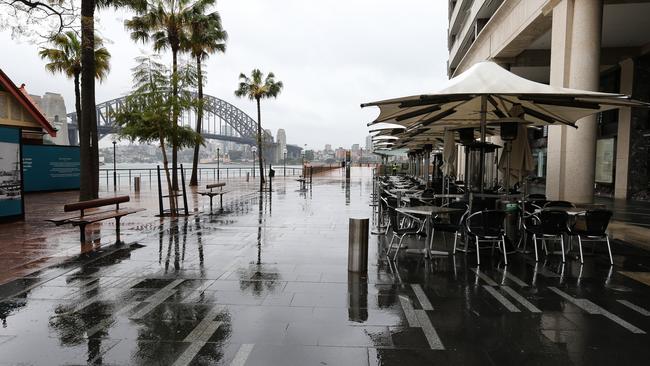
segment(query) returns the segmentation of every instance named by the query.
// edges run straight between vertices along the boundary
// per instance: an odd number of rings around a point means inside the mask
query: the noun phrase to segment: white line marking
[[[163,291],[161,290],[144,301],[148,303],[134,314],[128,318],[134,320],[142,318],[154,309],[161,304],[168,298],[175,294],[177,290],[171,290]]]
[[[415,310],[415,313],[427,340],[432,350],[444,350],[445,348],[440,339],[437,333],[425,311],[426,310]]]
[[[528,287],[528,284],[526,283],[516,276],[504,270],[503,273],[505,273],[505,276],[516,284],[521,287]]]
[[[409,325],[409,327],[420,327],[420,325],[418,321],[413,307],[409,299],[399,295],[399,299],[403,309],[406,318]]]
[[[477,268],[472,268],[471,270],[481,279],[485,281],[488,285],[493,286],[498,286],[498,284],[489,277],[483,273]]]
[[[483,284],[483,288],[489,293],[498,301],[508,310],[511,312],[520,312],[520,310],[500,293],[495,289],[492,287]]]
[[[627,329],[631,332],[637,334],[646,334],[646,332],[639,328],[631,324],[594,303],[589,300],[585,299],[578,299],[571,296],[560,290],[555,287],[548,287],[549,289],[590,314],[598,314],[602,315],[618,324],[623,327]]]
[[[419,284],[411,284],[411,286],[415,294],[423,309],[424,310],[434,310],[433,306],[432,305],[427,297],[425,293]]]
[[[635,311],[645,316],[650,316],[650,311],[649,311],[645,309],[626,300],[618,300],[616,301]]]
[[[237,353],[233,359],[230,365],[231,366],[244,366],[249,356],[253,349],[254,345],[255,344],[242,344],[239,349]]]
[[[508,286],[506,286],[501,287],[501,288],[522,305],[531,312],[534,313],[541,313],[541,310],[534,305],[521,295],[514,290]]]
[[[207,321],[202,321],[200,325],[204,323],[208,325],[199,336],[199,338],[193,341],[183,353],[179,357],[174,363],[173,366],[184,366],[189,365],[196,356],[207,342],[212,335],[222,324],[221,322],[217,322],[209,320],[206,316]]]

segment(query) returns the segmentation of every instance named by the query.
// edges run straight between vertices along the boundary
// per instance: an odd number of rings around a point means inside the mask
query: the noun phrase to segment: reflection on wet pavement
[[[224,213],[202,213],[173,220],[167,219],[136,243],[106,246],[0,286],[0,364],[211,365],[288,365],[571,364],[575,365],[622,364],[646,364],[649,356],[650,298],[647,285],[619,272],[647,272],[648,254],[618,244],[614,246],[616,266],[612,268],[599,250],[581,266],[574,258],[563,266],[556,256],[537,264],[531,258],[513,255],[507,268],[487,251],[478,270],[473,254],[425,260],[417,255],[402,255],[396,263],[386,261],[384,237],[371,236],[368,275],[347,273],[348,217],[372,217],[370,202],[372,181],[366,171],[347,182],[337,173],[315,179],[312,187],[303,193],[292,179],[274,181],[274,193],[248,196],[228,204]]]

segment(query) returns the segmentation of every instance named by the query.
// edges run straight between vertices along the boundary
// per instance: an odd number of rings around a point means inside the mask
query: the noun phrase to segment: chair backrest
[[[520,203],[520,208],[525,215],[530,215],[532,214],[537,210],[542,208],[534,202],[527,201]]]
[[[505,212],[500,210],[485,210],[483,211],[475,212],[466,218],[466,224],[468,232],[473,235],[480,236],[491,234],[495,234],[503,231],[504,226]]]
[[[474,212],[485,211],[490,211],[495,210],[497,199],[498,198],[487,197],[489,198],[482,197],[480,198],[474,198],[472,202],[472,211]]]
[[[593,210],[589,210],[584,214],[586,227],[586,232],[591,235],[605,235],[609,222],[613,214],[612,211],[600,209],[595,209]]]
[[[568,216],[567,212],[559,210],[543,210],[539,216],[541,222],[540,225],[541,230],[544,234],[551,235],[559,235],[567,231]]]
[[[459,211],[450,212],[448,216],[449,216],[449,223],[458,226],[462,225],[462,221],[467,212],[469,206],[466,201],[453,201],[446,205],[446,206],[450,208],[458,208],[463,210]]]
[[[545,206],[543,207],[555,207],[572,208],[576,206],[572,203],[567,201],[563,201],[558,200],[554,201],[549,201],[543,205]]]
[[[422,192],[421,197],[426,198],[433,198],[434,196],[434,190],[430,188],[427,188]]]
[[[545,201],[547,200],[547,198],[545,194],[530,194],[527,196],[527,200],[532,201],[536,201],[540,200]]]

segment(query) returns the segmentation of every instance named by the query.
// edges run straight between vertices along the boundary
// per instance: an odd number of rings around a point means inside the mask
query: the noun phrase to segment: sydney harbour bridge
[[[240,109],[228,102],[210,95],[204,95],[204,107],[202,127],[202,134],[204,138],[248,145],[256,145],[257,122]],[[120,110],[126,101],[126,97],[120,97],[96,105],[98,133],[100,139],[109,134],[118,132],[119,127],[113,117],[115,112]],[[70,144],[78,145],[78,119],[76,113],[69,113],[68,118],[68,131]],[[179,125],[195,128],[196,122],[196,111],[185,111],[179,118]],[[300,147],[292,145],[286,145],[290,154],[299,153]]]

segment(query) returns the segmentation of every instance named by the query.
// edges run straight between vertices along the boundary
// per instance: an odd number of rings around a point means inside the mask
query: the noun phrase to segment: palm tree
[[[265,78],[263,73],[258,69],[253,69],[250,76],[241,73],[239,77],[240,81],[239,86],[235,93],[236,97],[247,97],[251,100],[255,100],[257,105],[257,113],[258,117],[257,130],[257,141],[260,175],[260,192],[262,192],[265,180],[262,156],[262,141],[261,112],[260,103],[261,99],[272,98],[277,98],[283,87],[282,81],[275,81],[275,76],[271,71]]]
[[[195,9],[196,11],[191,20],[189,26],[189,33],[187,38],[183,39],[182,47],[189,52],[196,61],[196,65],[199,78],[198,85],[198,92],[199,108],[197,109],[196,132],[200,134],[202,129],[203,103],[203,82],[202,61],[206,59],[211,53],[224,53],[226,50],[227,32],[223,29],[220,16],[217,11],[207,14],[198,11],[202,9]],[[189,185],[194,186],[198,185],[197,175],[200,145],[197,144],[194,149],[192,172]]]
[[[42,47],[39,52],[41,58],[49,61],[44,68],[53,73],[61,73],[74,80],[75,96],[75,108],[80,139],[88,143],[90,156],[98,154],[96,127],[88,126],[82,122],[81,92],[82,88],[81,82],[82,66],[82,42],[74,31],[55,34],[50,40],[52,48]],[[110,71],[110,60],[111,56],[107,49],[103,47],[101,38],[95,35],[94,40],[94,65],[93,70],[94,78],[103,81]],[[96,198],[97,188],[98,183],[95,170],[99,168],[92,158],[90,161],[92,174],[85,177],[92,177],[91,181],[85,181],[93,190],[87,198]]]
[[[193,15],[197,13],[204,13],[206,9],[214,4],[217,0],[145,0],[146,4],[135,8],[136,14],[132,19],[125,21],[126,28],[131,31],[131,38],[135,41],[147,42],[151,41],[155,51],[171,50],[172,56],[172,98],[178,98],[178,53],[182,51],[181,46],[182,39],[187,37],[186,33]],[[175,138],[171,141],[172,149],[172,169],[173,189],[178,190],[177,165],[178,144]],[[179,108],[174,108],[171,115],[175,125],[177,125],[179,114]]]

